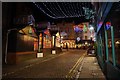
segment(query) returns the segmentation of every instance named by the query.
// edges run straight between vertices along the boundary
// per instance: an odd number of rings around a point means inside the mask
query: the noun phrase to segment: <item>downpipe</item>
[[[7,60],[8,52],[7,54],[8,50],[8,39],[9,35],[12,30],[18,30],[15,28],[11,29],[10,28],[7,32],[6,43],[5,56],[5,62],[7,65]]]

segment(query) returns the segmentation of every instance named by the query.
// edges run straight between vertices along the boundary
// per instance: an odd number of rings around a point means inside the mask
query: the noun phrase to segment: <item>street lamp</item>
[[[94,30],[94,28],[91,24],[89,30],[92,31]]]
[[[17,31],[17,28],[11,28],[13,29],[9,29],[7,32],[6,43],[6,47],[5,58],[5,62],[7,65],[7,60],[8,52],[7,54],[8,50],[8,38],[11,31]]]

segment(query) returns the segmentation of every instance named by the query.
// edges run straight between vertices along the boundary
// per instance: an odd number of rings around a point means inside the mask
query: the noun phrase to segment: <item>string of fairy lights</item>
[[[38,5],[34,2],[34,3],[36,6],[38,8],[44,13],[48,16],[55,19],[56,18],[48,14]]]
[[[67,16],[71,16],[67,10],[66,9],[66,4],[63,3],[60,5],[65,6],[63,11],[64,11]]]
[[[50,10],[44,2],[43,4],[47,9],[47,10],[53,14],[54,16],[58,16]]]
[[[52,11],[54,11],[54,13],[58,16],[62,15],[58,10],[57,12],[56,6],[55,8],[54,3],[50,3],[50,4],[49,8],[50,7]],[[51,7],[52,6],[53,4],[53,7]]]
[[[57,0],[54,1],[56,2],[33,2],[38,9],[39,9],[45,14],[50,17],[54,19],[63,18],[79,17],[85,17],[86,19],[90,19],[94,17],[94,12],[92,8],[92,4],[87,2],[57,2]]]
[[[69,10],[70,8],[69,4],[70,5],[71,4],[67,3],[66,6],[67,9],[69,14],[70,14],[70,15],[72,18],[74,14]]]

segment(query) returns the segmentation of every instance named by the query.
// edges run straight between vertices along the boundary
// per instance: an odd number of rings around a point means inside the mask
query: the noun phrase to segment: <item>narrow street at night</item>
[[[86,52],[84,51],[86,50],[70,50],[70,51],[62,53],[58,56],[52,58],[48,60],[44,61],[41,63],[38,62],[38,64],[34,64],[33,66],[30,66],[22,70],[19,70],[19,71],[9,75],[4,76],[3,78],[65,78],[69,73],[71,69],[72,71],[72,69],[81,57],[83,57],[83,54],[84,56]]]
[[[3,76],[4,74],[3,79],[17,79],[17,78],[21,79],[25,78],[26,79],[55,79],[55,80],[58,79],[74,79],[72,80],[76,79],[77,80],[79,78],[89,78],[87,79],[91,78],[93,79],[97,78],[103,80],[105,80],[105,78],[99,66],[94,66],[94,64],[89,64],[91,63],[95,63],[95,61],[91,62],[95,57],[91,57],[86,55],[86,50],[68,50],[70,51],[66,51],[56,56],[51,57],[47,59],[45,59],[42,61],[38,60],[40,61],[34,64],[35,63],[32,63],[23,67],[22,69],[18,68],[16,72],[8,72],[8,75],[7,72],[3,74]],[[82,69],[81,70],[81,77],[80,74],[78,71],[79,71],[82,66],[84,68]],[[84,61],[88,63],[87,64],[83,64],[83,59],[87,59],[85,60]],[[87,72],[89,74],[86,76],[83,74],[87,74],[83,72]],[[100,74],[96,76],[96,78],[94,74]],[[94,73],[93,75],[93,71],[97,71],[96,70],[99,72],[94,72]],[[85,66],[89,66],[90,67],[85,67]],[[93,68],[95,67],[96,69]],[[4,68],[2,69],[4,70]],[[6,71],[2,71],[4,72]]]
[[[76,2],[76,0],[68,0],[67,2],[64,0],[55,0],[55,2],[50,0],[44,0],[40,2],[35,0],[27,0],[30,2],[1,2],[2,10],[0,11],[2,14],[1,18],[2,24],[2,31],[0,31],[2,34],[2,56],[2,67],[0,75],[3,80],[33,80],[35,79],[40,80],[44,79],[49,80],[78,80],[120,80],[120,1],[112,2],[109,0],[104,0],[102,3],[102,0],[90,0],[80,1]],[[10,0],[4,0],[7,1],[12,1]]]

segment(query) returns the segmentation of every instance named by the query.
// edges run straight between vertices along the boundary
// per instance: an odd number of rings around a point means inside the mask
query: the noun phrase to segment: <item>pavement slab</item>
[[[91,79],[95,80],[93,79],[98,80],[106,80],[105,77],[98,64],[97,61],[96,57],[90,57],[88,56],[84,57],[84,59],[82,63],[84,64],[79,67],[82,67],[80,72],[79,73],[79,78],[77,78],[78,80],[81,79],[86,79],[84,80]]]

